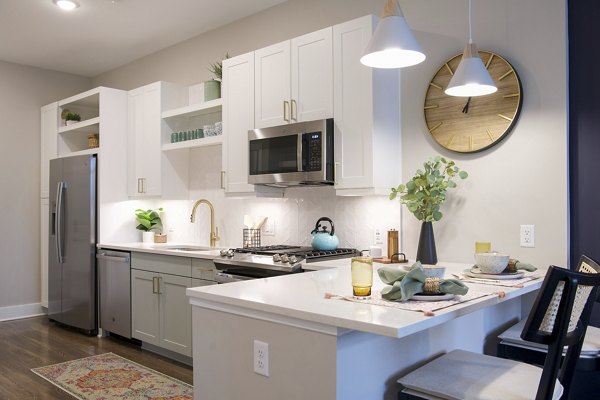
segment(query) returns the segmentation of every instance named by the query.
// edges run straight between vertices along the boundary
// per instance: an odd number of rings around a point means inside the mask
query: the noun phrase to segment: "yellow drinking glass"
[[[351,260],[351,272],[353,291],[353,296],[360,298],[365,298],[370,297],[373,278],[373,259],[370,257],[353,257]]]
[[[483,253],[487,253],[491,252],[491,242],[476,242],[475,245],[475,252],[476,254]]]

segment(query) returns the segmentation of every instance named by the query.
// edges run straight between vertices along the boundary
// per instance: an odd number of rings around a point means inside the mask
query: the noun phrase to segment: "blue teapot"
[[[338,246],[339,242],[338,238],[334,233],[335,231],[333,223],[331,219],[327,217],[321,217],[316,223],[315,228],[311,231],[312,239],[311,245],[314,250],[319,251],[332,250],[336,250]],[[328,228],[319,223],[323,221],[329,222],[331,228],[331,232],[329,232]]]

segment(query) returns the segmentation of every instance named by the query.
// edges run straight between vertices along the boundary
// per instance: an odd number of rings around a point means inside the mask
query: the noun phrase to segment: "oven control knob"
[[[290,264],[294,264],[298,262],[298,260],[296,256],[294,255],[292,255],[288,257],[289,262]]]
[[[222,249],[224,250],[220,250],[220,254],[222,257],[226,257],[228,254],[228,250]]]
[[[281,256],[278,254],[274,254],[273,257],[273,261],[276,262],[280,262],[281,260]]]
[[[230,249],[228,250],[227,251],[226,255],[228,258],[232,258],[234,255],[234,250]]]
[[[284,253],[281,257],[281,262],[284,263],[288,263],[289,261],[289,259],[287,255],[285,254]]]

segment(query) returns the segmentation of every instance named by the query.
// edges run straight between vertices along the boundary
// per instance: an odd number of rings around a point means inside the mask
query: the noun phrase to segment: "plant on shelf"
[[[222,65],[222,61],[218,61],[214,63],[211,63],[208,69],[214,76],[212,80],[204,82],[204,97],[205,101],[213,100],[221,97],[221,85],[223,69]],[[224,58],[225,59],[230,58],[227,53]]]
[[[214,63],[211,63],[208,69],[214,76],[213,80],[220,81],[222,81],[222,60]],[[227,52],[224,58],[224,59],[228,59],[229,58],[229,54]]]
[[[78,114],[73,112],[68,112],[66,116],[65,114],[65,121],[67,124],[68,125],[73,124],[76,122],[82,121],[81,120],[81,115]]]
[[[423,164],[424,169],[418,169],[413,177],[405,184],[401,184],[396,188],[391,188],[390,200],[399,199],[416,218],[422,222],[417,255],[417,260],[425,264],[437,264],[437,259],[432,222],[441,220],[443,216],[440,207],[445,202],[447,189],[456,188],[455,178],[466,179],[469,173],[456,166],[455,162],[439,156],[430,159]]]

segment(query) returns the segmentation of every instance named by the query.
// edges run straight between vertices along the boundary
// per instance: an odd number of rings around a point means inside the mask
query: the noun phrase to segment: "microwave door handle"
[[[304,171],[303,157],[305,152],[303,146],[303,134],[298,134],[297,137],[297,168],[298,172],[300,172]]]

